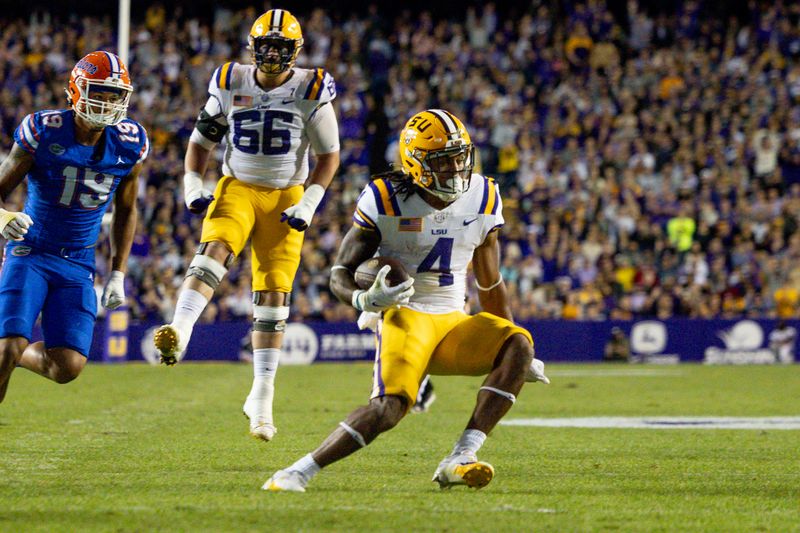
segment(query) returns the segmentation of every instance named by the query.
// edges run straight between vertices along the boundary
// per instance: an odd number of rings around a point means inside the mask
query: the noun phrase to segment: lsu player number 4
[[[420,382],[427,372],[432,375],[486,375],[467,426],[451,452],[440,463],[433,478],[443,489],[457,484],[480,488],[492,481],[494,468],[476,457],[488,433],[512,406],[525,381],[547,381],[542,362],[533,358],[533,341],[529,332],[513,323],[500,270],[498,230],[503,224],[501,197],[494,181],[473,172],[474,150],[467,130],[458,118],[443,109],[430,109],[413,115],[401,132],[399,147],[403,171],[376,177],[362,192],[353,215],[354,224],[343,240],[331,277],[331,288],[337,297],[362,311],[381,312],[377,330],[377,351],[370,403],[353,411],[317,449],[274,475],[262,487],[269,491],[304,491],[311,477],[324,467],[356,451],[399,423],[415,402]],[[391,288],[377,280],[368,290],[358,288],[352,274],[361,262],[376,254],[400,259],[414,279]],[[463,312],[469,262],[474,269],[482,312],[472,316]]]
[[[199,250],[190,265],[176,305],[173,321],[156,330],[154,341],[165,364],[174,364],[184,356],[194,325],[233,261],[250,239],[254,309],[252,344],[254,348],[254,383],[242,409],[250,421],[251,435],[269,441],[276,432],[272,414],[274,382],[286,320],[289,315],[289,295],[299,263],[303,236],[339,164],[339,141],[337,120],[331,103],[337,94],[333,77],[321,68],[307,69],[294,66],[304,41],[299,21],[286,10],[272,9],[254,21],[248,39],[253,64],[225,63],[214,71],[209,84],[209,97],[198,118],[185,155],[184,195],[187,208],[196,213],[205,212]],[[213,147],[224,140],[225,146],[221,177],[213,193],[204,187],[202,177]],[[313,170],[309,173],[309,158],[312,152],[317,157]]]

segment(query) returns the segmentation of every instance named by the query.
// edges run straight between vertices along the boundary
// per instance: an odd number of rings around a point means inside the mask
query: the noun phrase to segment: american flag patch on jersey
[[[422,232],[422,218],[399,218],[398,229],[401,232]]]
[[[252,96],[246,95],[236,94],[233,98],[233,106],[250,106],[252,103]]]

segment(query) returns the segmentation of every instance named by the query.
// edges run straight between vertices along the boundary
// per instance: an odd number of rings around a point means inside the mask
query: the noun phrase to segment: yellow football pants
[[[270,189],[242,182],[231,176],[224,176],[217,184],[214,194],[215,200],[211,203],[203,223],[201,242],[217,241],[226,244],[237,257],[243,249],[248,239],[251,239],[252,263],[252,290],[290,293],[299,263],[304,233],[296,231],[280,221],[281,212],[300,201],[304,191],[302,184],[284,189]]]
[[[379,325],[377,337],[378,344],[374,372],[372,398],[387,395],[399,395],[407,398],[409,408],[415,403],[420,381],[426,374],[439,375],[487,375],[492,369],[496,358],[508,338],[515,334],[524,335],[533,345],[533,339],[528,331],[503,318],[484,312],[471,316],[459,311],[443,314],[424,313],[407,308],[393,308],[386,311]]]

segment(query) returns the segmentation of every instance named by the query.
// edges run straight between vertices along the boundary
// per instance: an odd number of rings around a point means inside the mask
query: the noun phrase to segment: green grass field
[[[251,368],[232,364],[185,364],[172,368],[137,365],[115,366],[90,365],[76,382],[61,387],[21,369],[14,372],[6,401],[0,405],[0,531],[298,531],[769,531],[800,531],[800,430],[598,429],[497,426],[479,456],[495,465],[497,476],[486,489],[440,491],[430,479],[439,460],[448,452],[469,416],[479,379],[436,378],[437,401],[430,413],[410,416],[359,454],[331,466],[315,478],[306,494],[273,494],[258,490],[270,474],[314,448],[370,392],[370,365],[325,365],[281,368],[275,410],[279,435],[268,445],[250,438],[240,408],[250,384]],[[528,385],[507,418],[615,416],[800,416],[800,367],[756,367],[547,365],[552,385]]]

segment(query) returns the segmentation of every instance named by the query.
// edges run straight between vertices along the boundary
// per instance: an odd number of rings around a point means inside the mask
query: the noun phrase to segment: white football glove
[[[214,199],[212,192],[205,188],[200,174],[193,171],[189,171],[184,174],[184,197],[185,203],[190,212],[197,214],[202,214]]]
[[[389,287],[386,283],[385,279],[391,269],[392,266],[386,265],[379,270],[371,287],[367,290],[358,290],[353,292],[352,303],[353,307],[360,311],[376,312],[377,313],[394,306],[406,305],[415,292],[413,287],[414,279],[411,278],[393,287]]]
[[[124,277],[124,273],[120,271],[112,271],[104,288],[101,300],[103,306],[108,309],[115,309],[125,302]]]
[[[22,241],[30,226],[33,225],[33,221],[29,215],[23,212],[18,212],[8,211],[4,209],[0,209],[0,233],[4,239],[15,241]]]
[[[311,184],[304,193],[299,203],[288,208],[282,212],[280,222],[285,222],[297,231],[305,231],[309,226],[316,210],[325,193],[325,189],[321,186],[317,184]]]
[[[539,381],[545,384],[550,384],[550,380],[544,373],[544,363],[540,360],[533,358],[530,367],[527,369],[525,379],[526,382],[534,382]]]

